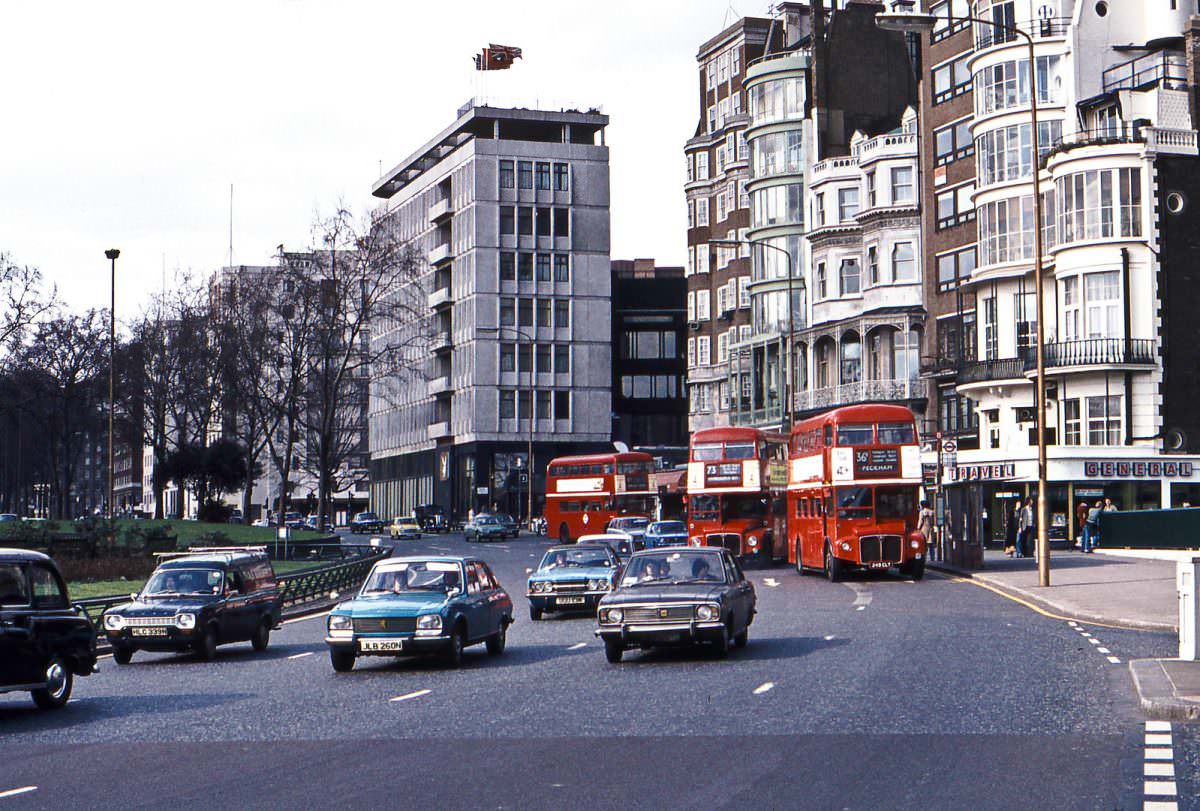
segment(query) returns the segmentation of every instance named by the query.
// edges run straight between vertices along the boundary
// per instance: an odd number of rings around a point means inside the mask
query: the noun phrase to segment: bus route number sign
[[[732,463],[705,464],[705,485],[716,484],[741,484],[742,478],[742,471],[740,463]]]
[[[900,467],[899,448],[882,448],[880,449],[856,449],[854,453],[855,478],[883,477],[898,475]]]

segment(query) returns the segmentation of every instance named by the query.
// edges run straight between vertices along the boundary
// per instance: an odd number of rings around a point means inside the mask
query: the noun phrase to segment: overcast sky
[[[498,105],[600,108],[611,117],[612,255],[616,258],[653,257],[663,264],[684,264],[685,248],[682,144],[694,131],[698,115],[696,52],[700,44],[740,15],[764,15],[766,1],[688,0],[365,2],[68,2],[0,4],[4,126],[0,141],[0,248],[19,263],[38,266],[73,308],[108,306],[109,286],[105,248],[120,248],[117,315],[131,317],[176,269],[206,274],[228,261],[230,184],[233,194],[233,257],[236,264],[268,263],[277,245],[306,248],[313,218],[342,201],[359,212],[373,204],[369,189],[378,176],[454,120],[457,107],[481,92]],[[521,47],[525,55],[512,70],[478,74],[471,57],[489,42]]]

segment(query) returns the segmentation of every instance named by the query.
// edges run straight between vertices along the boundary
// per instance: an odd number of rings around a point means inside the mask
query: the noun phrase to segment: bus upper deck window
[[[724,455],[724,459],[733,460],[751,459],[755,458],[755,446],[753,442],[730,442],[725,444]]]
[[[874,439],[874,428],[873,424],[857,425],[838,425],[837,430],[837,446],[861,446],[873,444]]]
[[[878,427],[879,445],[893,445],[916,444],[915,432],[911,424],[903,423],[880,423]]]

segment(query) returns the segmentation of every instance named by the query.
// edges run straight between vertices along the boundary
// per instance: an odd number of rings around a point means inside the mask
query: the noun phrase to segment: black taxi
[[[280,588],[264,547],[214,547],[163,556],[155,571],[138,594],[131,595],[132,601],[110,608],[103,614],[102,627],[118,664],[128,664],[137,650],[168,652],[194,651],[201,659],[212,660],[219,644],[249,641],[257,652],[267,648],[271,631],[280,625],[282,605]]]
[[[73,677],[90,675],[96,669],[96,629],[82,611],[71,606],[65,584],[52,559],[38,552],[15,549],[0,549],[0,692],[29,691],[38,707],[45,709],[60,708],[68,702],[73,688]]]

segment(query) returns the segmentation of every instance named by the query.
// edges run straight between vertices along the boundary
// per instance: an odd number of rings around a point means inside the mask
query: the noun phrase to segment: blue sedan
[[[649,549],[671,546],[688,546],[688,536],[684,522],[671,520],[653,522],[647,528],[644,535],[645,547]]]
[[[440,654],[452,668],[461,665],[464,647],[484,642],[490,655],[500,655],[505,649],[507,627],[513,623],[513,603],[485,562],[474,557],[408,557],[381,561],[375,565],[356,597],[335,607],[328,617],[326,642],[329,647],[332,667],[339,672],[351,671],[359,656],[389,656]]]
[[[546,612],[594,610],[599,600],[613,588],[621,572],[620,560],[609,546],[600,543],[592,544],[581,543],[576,545],[553,547],[547,551],[537,569],[529,578],[527,592],[532,620],[539,621]]]

